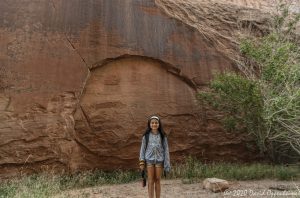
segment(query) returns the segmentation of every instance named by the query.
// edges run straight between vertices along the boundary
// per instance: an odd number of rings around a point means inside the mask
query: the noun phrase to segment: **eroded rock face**
[[[262,13],[258,6],[247,9],[251,3],[242,1],[232,1],[227,5],[221,2],[198,1],[197,4],[185,1],[121,0],[43,0],[39,1],[23,0],[0,1],[0,78],[0,118],[0,177],[18,175],[22,172],[29,172],[41,170],[75,170],[95,168],[107,169],[136,167],[141,137],[145,129],[148,116],[155,113],[162,117],[165,129],[169,137],[172,161],[181,160],[188,155],[193,155],[205,161],[218,160],[243,160],[256,158],[254,153],[247,149],[244,137],[225,133],[215,117],[217,112],[208,111],[194,100],[196,93],[207,85],[214,70],[233,69],[232,57],[222,49],[234,52],[236,44],[234,39],[238,34],[236,22],[243,19],[243,13]],[[260,17],[251,19],[253,23],[257,22],[259,30],[264,31],[265,14]],[[234,12],[243,6],[242,12]],[[213,37],[206,36],[214,31]]]
[[[189,142],[193,139],[188,135],[195,133],[194,138],[201,127],[197,120],[198,111],[195,94],[195,88],[183,81],[183,79],[168,71],[166,67],[160,62],[145,58],[139,57],[129,57],[114,61],[92,70],[91,75],[86,85],[85,91],[80,103],[80,107],[75,114],[76,122],[75,128],[77,141],[96,156],[101,156],[103,161],[97,165],[99,167],[108,168],[113,165],[114,167],[121,166],[126,163],[132,168],[136,167],[136,162],[141,142],[142,135],[146,128],[147,118],[151,115],[159,113],[168,128],[176,131],[168,131],[170,136],[171,144],[175,143],[180,139],[188,138],[185,144],[181,142],[185,149],[189,149],[193,147]],[[192,124],[192,126],[181,126],[181,118],[188,125]],[[115,155],[119,160],[111,160]],[[179,149],[183,149],[175,146],[173,151]]]
[[[0,154],[0,175],[6,177],[23,174],[29,172],[42,170],[49,171],[55,171],[68,170],[70,157],[73,151],[73,147],[77,146],[74,140],[74,121],[73,116],[75,107],[77,102],[73,93],[64,93],[50,100],[47,107],[44,107],[39,105],[33,106],[22,113],[14,113],[11,109],[10,99],[1,94],[0,101],[0,113],[1,117],[0,128],[0,143],[1,147]]]
[[[103,169],[109,169],[112,167],[123,167],[125,163],[127,168],[135,168],[141,142],[142,134],[144,133],[149,115],[158,114],[161,118],[169,138],[170,150],[173,160],[177,161],[181,160],[188,155],[195,155],[207,160],[213,159],[218,160],[238,158],[244,160],[249,153],[242,153],[235,148],[246,149],[242,145],[241,137],[236,137],[232,134],[228,134],[223,131],[219,124],[208,121],[203,114],[196,100],[196,88],[190,84],[179,74],[172,72],[171,68],[163,62],[143,57],[135,57],[124,57],[108,63],[102,66],[93,69],[85,87],[85,90],[75,114],[75,138],[81,149],[82,150],[77,153],[94,162],[86,165],[86,161],[76,161],[72,161],[72,168],[76,169],[93,166]]]

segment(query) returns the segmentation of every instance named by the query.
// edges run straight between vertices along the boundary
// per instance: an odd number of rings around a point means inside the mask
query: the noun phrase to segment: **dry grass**
[[[0,198],[24,197],[37,198],[49,197],[61,194],[63,195],[70,191],[82,191],[79,189],[96,186],[98,187],[116,184],[122,184],[126,185],[126,183],[136,182],[140,180],[140,174],[136,171],[119,171],[121,170],[109,173],[101,171],[90,171],[69,175],[63,175],[45,174],[26,176],[20,179],[12,179],[8,181],[0,183]],[[299,166],[294,167],[265,165],[266,164],[249,164],[249,165],[221,163],[222,164],[204,164],[199,161],[189,157],[184,164],[174,165],[170,174],[168,174],[167,179],[180,179],[184,184],[196,183],[207,177],[217,177],[232,180],[259,180],[263,179],[284,180],[294,180],[299,179]],[[85,196],[86,193],[80,194],[80,197]],[[108,187],[109,190],[114,187]]]

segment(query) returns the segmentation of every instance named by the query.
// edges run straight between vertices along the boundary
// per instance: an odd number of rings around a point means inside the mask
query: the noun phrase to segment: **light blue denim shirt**
[[[155,134],[151,132],[149,134],[149,141],[146,149],[146,140],[145,136],[143,136],[142,143],[140,151],[140,155],[139,160],[143,160],[147,163],[155,164],[158,163],[163,163],[165,171],[169,172],[170,170],[170,161],[168,144],[167,137],[164,137],[164,143],[163,141],[164,146],[162,146],[161,137],[160,133],[156,134]]]

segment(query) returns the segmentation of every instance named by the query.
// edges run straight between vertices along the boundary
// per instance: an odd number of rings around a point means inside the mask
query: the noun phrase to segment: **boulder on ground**
[[[206,189],[211,190],[213,192],[222,192],[229,188],[229,184],[228,181],[222,179],[214,178],[206,178],[203,182],[203,188]]]

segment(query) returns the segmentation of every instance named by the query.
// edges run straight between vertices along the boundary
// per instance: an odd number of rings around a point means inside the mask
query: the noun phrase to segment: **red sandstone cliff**
[[[136,167],[141,137],[145,129],[147,117],[152,114],[160,115],[168,135],[172,160],[179,160],[188,155],[193,155],[205,160],[243,160],[252,159],[256,156],[245,144],[246,140],[242,137],[226,133],[214,117],[215,112],[207,111],[195,101],[196,92],[206,86],[214,70],[233,69],[236,49],[237,36],[251,25],[257,31],[263,33],[270,14],[263,9],[268,8],[268,2],[262,3],[258,1],[216,1],[126,0],[43,0],[39,1],[23,0],[0,1],[0,89],[0,176],[18,175],[20,171],[28,172],[43,169],[50,170],[75,170],[95,168],[107,169]]]

